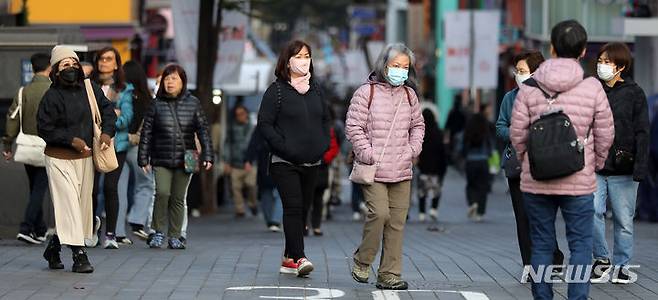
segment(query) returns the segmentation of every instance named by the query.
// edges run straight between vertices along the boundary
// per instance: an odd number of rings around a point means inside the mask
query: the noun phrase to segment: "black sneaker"
[[[610,278],[609,274],[612,269],[611,264],[609,259],[596,259],[592,267],[590,282],[594,284],[600,283],[604,283],[608,282]]]
[[[50,239],[46,248],[43,254],[43,256],[48,262],[49,269],[63,269],[65,265],[63,265],[60,257],[61,245],[57,235],[53,235]]]
[[[72,256],[73,260],[72,272],[79,273],[92,273],[94,270],[89,261],[86,251],[82,248],[77,250],[73,250]]]
[[[614,284],[629,284],[631,283],[630,276],[626,273],[628,273],[628,270],[625,268],[621,267],[618,273],[615,277],[614,275],[611,281]]]
[[[33,233],[18,233],[16,237],[17,239],[18,240],[24,242],[28,244],[32,244],[37,245],[42,244],[42,241],[38,240],[36,235]]]
[[[250,211],[253,216],[258,216],[258,207],[256,206],[252,207],[250,207]]]
[[[144,230],[144,226],[140,224],[138,224],[130,223],[132,234],[143,240],[146,240],[148,237],[148,233]]]

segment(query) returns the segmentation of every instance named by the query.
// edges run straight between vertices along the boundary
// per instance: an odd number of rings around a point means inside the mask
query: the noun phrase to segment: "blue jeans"
[[[259,192],[260,199],[264,218],[268,226],[275,225],[280,226],[282,221],[283,215],[283,210],[282,205],[281,198],[277,189],[275,188],[261,188]]]
[[[592,238],[592,221],[594,213],[592,194],[579,196],[541,195],[524,193],[525,206],[529,221],[532,246],[531,264],[535,272],[539,272],[539,266],[548,266],[552,264],[556,238],[555,221],[558,208],[560,208],[565,222],[567,239],[570,251],[570,258],[569,265],[573,267],[574,272],[578,275],[578,268],[585,268],[591,264]],[[568,300],[587,300],[590,284],[587,280],[585,283],[569,283],[568,292]],[[532,284],[532,292],[535,299],[553,299],[552,284],[541,281]],[[584,270],[584,274],[580,274],[577,279],[589,279],[590,273]],[[542,279],[545,274],[541,273]]]
[[[128,151],[126,162],[131,175],[135,177],[134,190],[134,201],[129,212],[127,217],[128,223],[141,225],[148,227],[150,223],[155,192],[155,185],[153,173],[145,174],[142,169],[138,166],[137,157],[138,147],[131,147]],[[127,179],[120,181],[120,190],[127,189]],[[121,195],[124,195],[122,191]]]
[[[617,265],[624,266],[628,264],[633,254],[633,222],[635,211],[637,194],[639,183],[633,181],[632,176],[605,176],[597,175],[597,190],[594,196],[594,207],[595,211],[594,222],[594,242],[593,255],[595,259],[605,259],[610,257],[605,233],[606,229],[605,220],[606,204],[606,200],[610,200],[614,223],[614,246],[612,264]]]

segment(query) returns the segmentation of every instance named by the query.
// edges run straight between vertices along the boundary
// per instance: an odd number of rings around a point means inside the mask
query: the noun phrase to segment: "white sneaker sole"
[[[279,273],[280,272],[282,274],[292,274],[297,275],[297,269],[295,268],[284,267],[280,267]]]
[[[631,282],[630,280],[622,279],[613,278],[611,281],[613,284],[630,284]]]
[[[300,277],[309,275],[314,269],[314,267],[312,264],[308,263],[309,264],[304,264],[297,269],[297,276]]]
[[[16,238],[21,241],[31,244],[33,244],[37,245],[42,244],[42,242],[31,237],[32,236],[21,234],[23,233],[19,233]]]

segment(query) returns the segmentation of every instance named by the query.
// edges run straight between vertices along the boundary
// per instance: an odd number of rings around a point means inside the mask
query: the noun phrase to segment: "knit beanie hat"
[[[59,45],[57,45],[52,49],[50,61],[51,66],[56,64],[64,59],[69,57],[74,58],[78,61],[79,61],[79,59],[77,55],[73,50],[68,47]]]

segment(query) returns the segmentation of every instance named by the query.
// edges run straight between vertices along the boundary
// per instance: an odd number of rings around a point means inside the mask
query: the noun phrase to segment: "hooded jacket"
[[[375,164],[384,149],[390,128],[394,128],[390,140],[385,150],[383,158],[375,174],[375,181],[387,183],[401,182],[412,178],[412,160],[420,155],[422,149],[425,130],[425,124],[422,116],[418,97],[412,88],[405,86],[393,86],[388,83],[375,81],[371,78],[368,84],[362,85],[354,94],[348,110],[346,124],[346,137],[352,144],[356,160],[365,164]],[[395,114],[396,105],[401,102],[400,108],[395,124],[391,124]],[[369,108],[369,101],[371,89],[370,85],[375,85]]]
[[[69,160],[85,158],[90,155],[76,151],[72,144],[73,138],[79,138],[85,141],[87,146],[92,147],[93,137],[93,120],[86,89],[82,83],[72,86],[66,86],[54,82],[43,97],[39,105],[37,116],[37,128],[39,136],[46,142],[45,154],[50,157]],[[101,132],[111,137],[115,134],[116,115],[113,109],[113,103],[107,99],[99,86],[92,82],[93,90],[101,116]]]
[[[510,138],[519,159],[522,163],[521,190],[525,192],[534,194],[579,196],[593,193],[596,189],[596,178],[594,172],[603,168],[615,134],[613,116],[605,92],[597,78],[583,78],[583,70],[577,61],[573,59],[558,58],[545,61],[535,73],[533,77],[535,82],[551,95],[560,93],[552,107],[564,111],[572,121],[577,135],[583,141],[591,125],[591,133],[585,146],[585,167],[580,171],[562,178],[545,181],[537,181],[533,179],[530,173],[526,144],[531,123],[540,118],[541,114],[549,110],[549,106],[547,100],[539,89],[525,83],[521,86],[513,108],[511,121]]]
[[[598,173],[605,176],[624,175],[632,175],[635,181],[642,181],[648,173],[649,122],[648,109],[646,97],[642,89],[634,82],[629,78],[624,78],[624,81],[619,81],[612,87],[602,83],[604,89],[607,95],[614,119],[615,133],[614,143],[610,149],[605,165]],[[615,168],[615,154],[616,150],[623,150],[634,154],[634,166],[632,172],[624,172]]]

